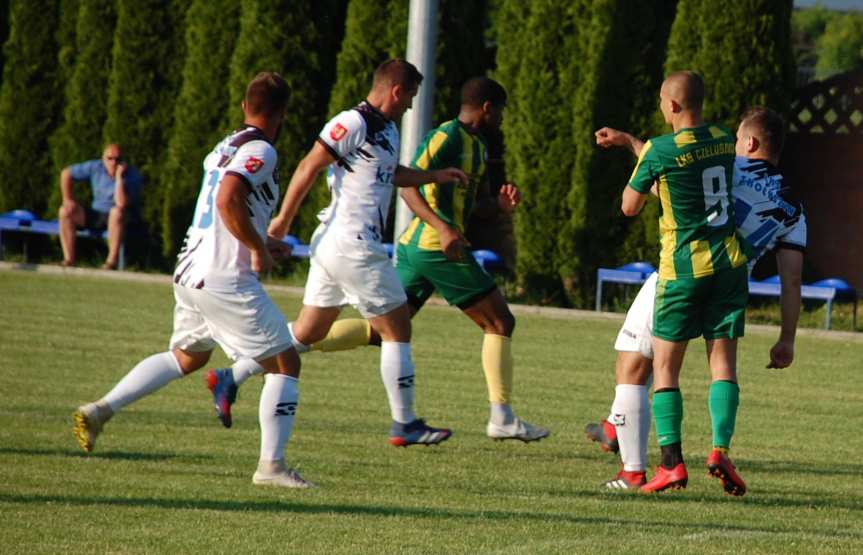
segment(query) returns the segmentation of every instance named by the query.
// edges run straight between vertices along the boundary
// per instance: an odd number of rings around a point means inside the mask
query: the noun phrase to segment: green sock
[[[660,446],[668,445],[681,442],[681,425],[683,418],[683,399],[680,390],[675,388],[667,388],[654,393],[652,409],[654,416],[657,439]]]
[[[733,382],[722,380],[712,382],[709,390],[709,411],[712,423],[713,443],[714,448],[729,448],[735,427],[736,415],[739,403],[739,385]]]

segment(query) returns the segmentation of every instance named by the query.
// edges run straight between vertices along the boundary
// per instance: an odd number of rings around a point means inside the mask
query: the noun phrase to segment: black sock
[[[673,444],[661,446],[661,466],[669,470],[684,462],[680,442],[677,442]]]

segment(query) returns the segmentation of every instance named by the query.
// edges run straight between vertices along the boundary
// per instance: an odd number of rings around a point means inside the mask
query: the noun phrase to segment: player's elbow
[[[640,207],[636,205],[630,204],[632,203],[623,202],[621,206],[621,210],[624,215],[628,217],[633,217],[638,215],[640,211]]]

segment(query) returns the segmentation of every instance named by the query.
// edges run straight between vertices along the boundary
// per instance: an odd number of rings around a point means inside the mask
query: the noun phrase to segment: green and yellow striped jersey
[[[659,225],[661,244],[659,275],[661,279],[671,279],[708,276],[725,269],[739,267],[747,262],[736,232],[731,191],[735,153],[735,138],[727,129],[713,125],[704,125],[653,138],[645,143],[628,185],[640,193],[648,193],[655,181],[658,185],[658,194],[661,206]]]
[[[487,157],[487,147],[482,137],[469,133],[458,120],[454,119],[443,124],[429,132],[418,149],[411,166],[421,170],[430,170],[457,167],[464,171],[468,178],[468,183],[453,182],[440,184],[430,183],[422,185],[419,189],[420,193],[439,217],[463,233],[472,210],[479,185],[485,174]],[[400,243],[414,246],[426,250],[441,250],[440,240],[437,231],[416,216],[400,238]]]

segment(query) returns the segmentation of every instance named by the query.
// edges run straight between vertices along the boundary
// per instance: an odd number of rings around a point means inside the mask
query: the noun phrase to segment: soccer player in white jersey
[[[253,477],[253,484],[301,488],[313,486],[285,464],[285,447],[292,429],[298,399],[299,357],[293,348],[287,322],[259,283],[258,274],[274,266],[273,252],[285,254],[283,242],[267,236],[266,228],[278,204],[277,155],[274,145],[289,97],[288,84],[276,73],[260,73],[248,85],[242,106],[245,118],[243,127],[224,138],[204,160],[204,176],[193,219],[174,272],[174,328],[169,350],[143,359],[100,400],[79,407],[74,415],[76,439],[85,451],[91,451],[106,422],[124,407],[205,366],[217,344],[233,359],[254,359],[266,375],[259,406],[261,445],[258,467]]]
[[[781,329],[779,339],[770,350],[768,368],[787,368],[793,361],[796,330],[800,307],[800,291],[803,254],[806,244],[806,221],[801,204],[789,198],[789,191],[777,167],[784,141],[785,123],[775,111],[761,107],[753,107],[743,115],[737,132],[736,159],[732,191],[736,224],[741,234],[750,248],[749,272],[759,257],[770,250],[775,253],[781,284]],[[650,412],[647,396],[653,361],[652,333],[654,300],[657,276],[654,272],[643,285],[630,308],[615,343],[617,352],[615,398],[608,418],[599,423],[589,423],[584,431],[589,439],[598,442],[605,451],[620,452],[623,468],[616,477],[605,484],[610,489],[637,488],[646,482],[647,443],[650,423]],[[597,144],[603,147],[624,146],[637,154],[643,145],[640,140],[626,133],[604,127],[596,132]]]
[[[337,115],[325,125],[312,149],[299,164],[292,177],[280,211],[269,226],[270,236],[285,237],[301,204],[320,172],[326,168],[331,202],[318,216],[320,223],[311,240],[311,264],[300,315],[291,325],[295,348],[301,353],[325,337],[345,304],[354,306],[382,338],[380,370],[391,410],[392,424],[389,440],[392,445],[437,444],[449,438],[452,431],[429,426],[414,413],[414,368],[410,345],[411,335],[410,314],[404,290],[382,242],[393,187],[414,187],[431,182],[467,181],[465,174],[455,167],[425,172],[398,165],[399,135],[396,122],[410,106],[423,77],[412,64],[399,58],[382,63],[374,72],[372,87],[365,101]],[[225,425],[238,384],[259,371],[254,361],[245,360],[230,368],[212,371],[208,377],[219,417]]]

